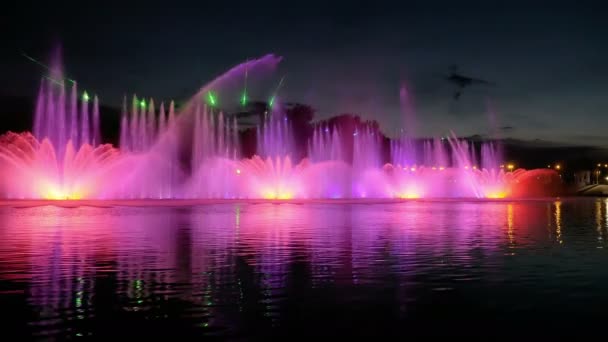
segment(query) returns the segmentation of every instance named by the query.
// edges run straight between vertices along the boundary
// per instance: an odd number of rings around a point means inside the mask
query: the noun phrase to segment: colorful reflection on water
[[[56,337],[186,334],[245,338],[286,334],[319,334],[328,329],[336,334],[397,333],[404,335],[422,333],[504,334],[501,324],[514,324],[520,329],[553,320],[565,320],[572,311],[591,322],[597,310],[608,302],[602,283],[608,279],[607,220],[606,199],[564,199],[525,201],[414,201],[399,203],[308,203],[304,204],[234,203],[194,206],[126,207],[122,206],[61,208],[52,206],[20,207],[18,202],[0,207],[0,298],[12,324],[8,325],[25,336]],[[471,319],[483,326],[470,330]],[[445,328],[439,332],[429,328],[439,324]]]

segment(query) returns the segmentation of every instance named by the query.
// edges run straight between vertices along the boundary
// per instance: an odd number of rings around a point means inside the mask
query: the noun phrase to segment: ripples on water
[[[48,206],[18,208],[10,205],[0,206],[0,295],[6,327],[12,332],[44,338],[181,335],[215,337],[245,338],[289,334],[300,336],[315,334],[482,334],[518,336],[527,329],[556,334],[592,329],[608,303],[604,285],[608,279],[606,199],[578,199],[574,200],[499,202],[419,201],[377,204],[261,204],[243,203],[174,207],[91,207],[63,208]]]

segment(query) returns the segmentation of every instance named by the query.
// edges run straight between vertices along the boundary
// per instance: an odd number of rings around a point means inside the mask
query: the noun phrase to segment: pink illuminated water
[[[173,101],[167,106],[133,95],[130,108],[125,97],[122,110],[119,148],[101,143],[99,99],[84,92],[80,95],[75,82],[68,87],[65,81],[43,81],[40,86],[35,112],[33,134],[6,133],[0,140],[0,196],[6,198],[37,199],[163,199],[167,198],[200,199],[300,199],[377,198],[403,199],[426,198],[496,198],[553,195],[561,182],[556,172],[549,170],[505,170],[499,145],[489,142],[473,142],[453,137],[429,139],[415,139],[409,134],[387,142],[373,125],[363,124],[352,131],[335,126],[316,125],[307,143],[307,156],[303,159],[296,155],[295,127],[289,119],[281,103],[272,104],[256,128],[256,155],[251,158],[242,158],[237,118],[217,108],[216,98],[222,98],[218,92],[256,71],[273,69],[281,59],[270,55],[235,67],[203,88],[177,113]]]
[[[82,337],[105,340],[117,340],[133,334],[139,337],[178,336],[183,339],[259,340],[269,336],[327,336],[328,331],[342,335],[403,337],[451,334],[518,338],[540,328],[543,336],[564,334],[565,329],[577,333],[586,326],[594,333],[604,318],[603,309],[608,302],[605,286],[608,242],[607,200],[582,198],[565,200],[453,201],[436,200],[378,204],[369,202],[294,204],[290,203],[244,202],[198,205],[169,201],[155,207],[146,206],[152,201],[87,201],[62,207],[66,202],[27,203],[11,201],[0,203],[0,300],[6,312],[4,334],[15,333],[19,339],[63,340]],[[544,329],[550,323],[559,323],[560,329]],[[585,319],[572,319],[572,312]],[[472,329],[470,322],[481,323]]]

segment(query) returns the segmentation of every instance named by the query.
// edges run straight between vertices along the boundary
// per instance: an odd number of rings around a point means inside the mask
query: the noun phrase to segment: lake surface
[[[371,335],[469,335],[520,338],[537,334],[545,337],[601,333],[608,306],[608,199],[583,198],[518,201],[417,201],[378,203],[226,203],[197,205],[166,202],[161,205],[143,206],[99,202],[93,206],[70,207],[38,206],[20,202],[4,202],[0,207],[0,296],[4,333],[44,339],[172,336],[244,340],[276,336]]]

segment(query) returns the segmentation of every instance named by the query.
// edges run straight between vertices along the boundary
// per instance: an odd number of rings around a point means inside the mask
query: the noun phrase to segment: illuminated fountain
[[[55,199],[159,199],[170,198],[209,199],[287,199],[386,198],[403,199],[426,198],[492,198],[544,196],[561,180],[553,170],[503,170],[500,146],[490,142],[472,142],[454,137],[419,139],[405,136],[387,141],[376,126],[366,123],[358,124],[351,130],[337,125],[317,124],[308,138],[306,157],[296,155],[295,128],[277,96],[282,80],[270,98],[268,108],[256,128],[256,154],[250,158],[241,157],[240,131],[236,118],[225,103],[219,111],[219,96],[244,79],[245,87],[241,95],[230,96],[244,106],[252,90],[247,88],[247,75],[259,69],[272,69],[281,60],[271,55],[239,65],[205,86],[177,112],[172,101],[167,109],[162,101],[156,109],[155,101],[133,98],[130,107],[123,101],[119,149],[101,142],[99,100],[83,92],[80,96],[75,82],[70,83],[57,73],[41,82],[35,112],[33,133],[8,133],[0,137],[0,196],[4,198]]]
[[[169,105],[168,116],[165,110],[165,105],[161,102],[157,113],[153,99],[147,102],[143,99],[138,99],[136,95],[133,95],[130,114],[128,111],[126,97],[123,101],[120,135],[120,149],[123,153],[121,161],[130,167],[120,176],[122,185],[112,193],[116,198],[139,199],[162,199],[179,197],[181,193],[177,189],[185,175],[180,165],[178,152],[179,144],[175,106],[172,100]]]
[[[107,185],[107,180],[119,165],[118,160],[119,151],[110,145],[101,145],[99,106],[97,95],[91,100],[86,90],[79,101],[76,82],[69,84],[69,94],[65,94],[68,87],[67,82],[60,77],[55,78],[47,77],[41,83],[36,103],[33,133],[14,134],[10,132],[0,137],[0,172],[2,180],[0,184],[0,193],[4,197],[13,198],[77,199],[103,196],[112,188]]]
[[[238,156],[238,127],[235,119],[226,118],[221,111],[216,118],[204,103],[198,103],[195,110],[192,136],[191,155],[191,166],[192,174],[183,192],[187,197],[196,198],[239,198],[239,190],[241,186],[236,178],[240,172],[236,164]]]
[[[335,179],[349,178],[350,189],[341,189],[341,193],[350,193],[345,197],[362,198],[446,198],[452,197],[485,198],[505,198],[516,194],[512,191],[530,171],[520,170],[510,172],[501,168],[501,155],[499,146],[490,142],[479,143],[477,147],[465,140],[452,137],[431,140],[427,139],[418,140],[403,138],[389,141],[390,163],[383,164],[382,159],[383,147],[380,135],[369,127],[354,130],[352,142],[352,161],[348,171],[342,171]],[[327,161],[336,161],[341,163],[349,159],[342,150],[343,143],[338,131],[321,126],[315,130],[309,149],[309,154],[315,165],[327,169]],[[539,178],[556,176],[553,172],[542,171],[534,174]]]
[[[89,144],[83,144],[77,150],[69,140],[62,149],[56,150],[54,146],[49,139],[43,139],[41,143],[30,133],[17,134],[13,133],[8,133],[0,137],[0,161],[2,166],[0,186],[3,197],[10,198],[76,199],[103,197],[110,188],[107,184],[108,177],[112,177],[118,168],[118,151],[110,145],[101,145],[94,147]],[[63,153],[63,158],[59,153]]]

